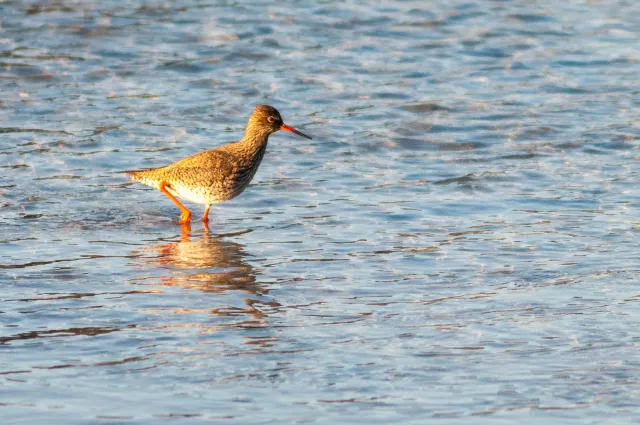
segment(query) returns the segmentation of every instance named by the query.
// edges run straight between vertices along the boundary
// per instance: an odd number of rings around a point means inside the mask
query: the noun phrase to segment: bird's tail
[[[141,182],[143,178],[143,174],[141,171],[127,170],[125,171],[122,172],[122,173],[127,175],[132,180],[136,181]]]
[[[149,186],[156,187],[158,186],[158,180],[154,178],[152,172],[157,169],[152,169],[148,170],[129,170],[122,172],[127,175],[133,180]]]

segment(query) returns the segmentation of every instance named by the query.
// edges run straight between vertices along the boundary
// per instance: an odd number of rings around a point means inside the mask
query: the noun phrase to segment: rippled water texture
[[[640,422],[640,242],[639,135],[640,3],[633,1],[284,1],[272,2],[162,1],[4,1],[0,5],[0,415],[3,424],[229,423],[240,424],[514,424],[634,424]],[[158,166],[241,137],[245,121],[257,103],[277,106],[286,122],[315,137],[310,141],[282,132],[273,136],[257,177],[242,196],[213,208],[210,232],[196,221],[190,230],[175,224],[180,211],[158,191],[127,181],[121,170]],[[195,218],[203,207],[192,205]]]

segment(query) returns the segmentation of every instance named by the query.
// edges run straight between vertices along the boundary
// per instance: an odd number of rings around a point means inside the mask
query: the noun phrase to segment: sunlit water
[[[171,1],[6,1],[0,3],[0,87],[0,415],[2,424],[228,423],[249,424],[389,424],[638,423],[640,416],[640,213],[639,137],[640,6],[634,1],[541,1],[263,2]],[[121,170],[158,166],[241,137],[245,121],[256,104],[277,106],[286,122],[315,137],[311,142],[287,133],[274,134],[257,177],[241,197],[213,208],[210,233],[197,220],[188,231],[175,223],[180,211],[158,191],[127,181]],[[193,205],[194,218],[202,214],[202,207]]]

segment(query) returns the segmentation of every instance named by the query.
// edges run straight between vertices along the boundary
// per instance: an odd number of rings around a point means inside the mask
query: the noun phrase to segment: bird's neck
[[[240,142],[241,144],[250,149],[259,150],[266,146],[268,138],[271,133],[269,130],[256,126],[252,126],[250,122],[245,131],[245,134],[243,138]]]
[[[247,133],[240,142],[248,146],[255,146],[257,149],[263,145],[267,144],[270,133],[264,132],[266,133],[250,133],[252,134]]]
[[[226,146],[225,150],[232,152],[240,157],[252,163],[255,161],[260,161],[266,149],[268,141],[269,133],[265,132],[247,131],[242,139],[235,143]]]

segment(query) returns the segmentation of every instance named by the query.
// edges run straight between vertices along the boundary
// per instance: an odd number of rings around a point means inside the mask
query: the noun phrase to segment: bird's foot
[[[191,212],[187,210],[188,211],[183,211],[183,212],[180,217],[180,224],[183,224],[190,223],[191,217]]]

